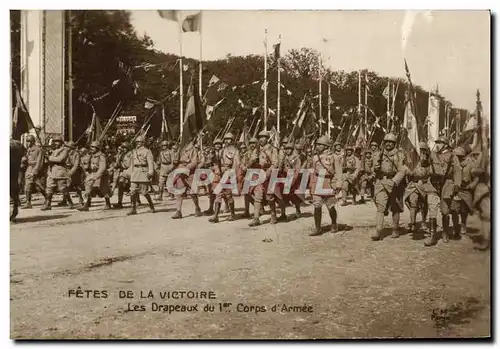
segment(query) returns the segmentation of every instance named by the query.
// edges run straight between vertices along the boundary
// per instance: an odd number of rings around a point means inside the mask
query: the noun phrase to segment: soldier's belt
[[[160,164],[165,165],[169,165],[172,163],[170,162],[163,162]]]
[[[135,164],[134,167],[148,167],[148,165],[147,164],[143,165],[139,164]]]
[[[354,173],[355,170],[349,169],[345,169],[344,168],[343,173]]]

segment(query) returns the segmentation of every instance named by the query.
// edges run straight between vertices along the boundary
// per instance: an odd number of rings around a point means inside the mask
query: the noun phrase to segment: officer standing
[[[129,172],[131,157],[130,145],[125,142],[120,145],[116,157],[112,193],[116,187],[118,190],[118,202],[114,204],[114,208],[119,209],[123,208],[123,197],[124,193],[129,191],[130,187],[130,172]]]
[[[90,146],[91,157],[90,160],[90,164],[85,180],[85,190],[86,200],[84,205],[77,210],[87,212],[91,206],[91,200],[93,192],[96,188],[105,197],[105,210],[112,209],[110,201],[111,192],[109,184],[109,180],[108,176],[106,158],[105,154],[100,149],[100,143],[97,141],[93,141]]]
[[[53,150],[52,154],[48,158],[49,169],[48,174],[46,188],[46,201],[44,207],[40,209],[43,211],[47,210],[51,210],[51,204],[54,191],[57,190],[63,194],[63,197],[69,195],[68,190],[68,175],[66,167],[67,158],[69,153],[69,148],[65,147],[62,138],[59,136],[55,136],[52,140]]]
[[[478,245],[474,246],[474,249],[482,251],[488,250],[490,246],[491,218],[491,164],[489,155],[486,149],[482,151],[477,151],[478,158],[473,165],[472,173],[474,177],[473,185],[471,185],[473,192],[473,206],[480,219],[480,232],[482,237],[482,241]]]
[[[473,213],[473,209],[472,204],[473,200],[471,184],[472,182],[472,165],[466,157],[465,149],[461,147],[458,147],[453,151],[460,165],[460,178],[459,187],[453,196],[450,208],[452,219],[454,232],[453,236],[455,240],[461,239],[461,234],[465,236],[468,215]],[[459,222],[459,216],[461,220],[461,225]]]
[[[299,154],[294,149],[294,145],[291,141],[284,146],[285,153],[284,164],[284,171],[286,175],[288,171],[293,171],[293,177],[289,193],[284,195],[284,199],[293,203],[295,207],[296,213],[296,218],[300,218],[301,214],[300,205],[301,207],[302,199],[294,192],[299,188],[300,184],[301,176],[300,172],[301,166],[301,159]],[[281,213],[284,214],[284,212]]]
[[[374,164],[374,159],[372,155],[372,149],[366,149],[362,158],[360,175],[359,179],[360,183],[360,199],[359,203],[361,204],[365,202],[364,196],[368,187],[371,193],[373,188],[374,174],[373,170]]]
[[[338,231],[337,220],[337,212],[335,208],[336,198],[337,192],[341,190],[342,184],[342,165],[340,162],[329,149],[331,145],[330,139],[326,136],[322,136],[316,142],[317,154],[312,157],[312,166],[313,172],[311,177],[310,186],[311,193],[313,197],[314,215],[314,220],[315,226],[310,236],[322,235],[321,229],[322,207],[324,203],[328,210],[332,222],[331,233],[335,233]],[[317,188],[318,180],[323,182],[322,188]]]
[[[27,166],[25,173],[25,179],[24,183],[25,187],[26,203],[22,208],[25,209],[31,209],[32,207],[31,200],[32,194],[32,190],[33,184],[41,194],[45,197],[45,190],[43,180],[43,164],[44,156],[43,151],[41,147],[35,144],[35,137],[32,135],[28,135],[26,139],[27,145],[27,149],[25,157],[26,158]]]
[[[190,143],[180,151],[177,169],[186,169],[190,175],[182,174],[177,175],[174,182],[174,186],[178,189],[186,188],[186,190],[191,189],[192,181],[193,183],[194,173],[200,160],[198,151],[197,151],[192,143]],[[182,219],[182,205],[184,194],[175,194],[176,202],[176,211],[172,219]],[[195,208],[195,216],[199,218],[202,214],[199,204],[198,194],[191,191],[190,195],[193,201]]]
[[[234,135],[229,132],[224,137],[225,147],[220,152],[220,156],[218,160],[218,165],[216,169],[215,175],[222,178],[225,173],[229,171],[233,171],[233,178],[236,178],[236,174],[241,162],[239,150],[233,145]],[[227,202],[230,212],[230,216],[229,221],[234,221],[236,217],[235,214],[235,209],[234,200],[231,189],[222,189],[221,191],[215,194],[214,211],[214,216],[208,220],[213,223],[218,223],[219,221],[218,216],[221,208],[222,198]]]
[[[246,173],[248,169],[257,168],[258,164],[258,151],[257,146],[258,142],[257,138],[253,137],[249,140],[248,149],[246,152],[241,155],[241,165],[240,186],[242,190],[244,186],[244,181],[246,177]],[[247,191],[249,192],[243,193],[244,197],[244,211],[243,218],[251,218],[249,211],[250,203],[254,202],[251,194],[252,190]]]
[[[352,194],[353,198],[353,204],[356,205],[356,200],[357,188],[356,190],[357,180],[358,176],[361,169],[361,163],[360,159],[353,154],[353,148],[350,144],[346,148],[346,153],[343,162],[342,195],[342,200],[340,206],[347,206],[347,197],[349,190]]]
[[[132,152],[130,163],[130,183],[131,181],[130,193],[132,206],[131,211],[126,214],[129,215],[133,215],[137,214],[136,207],[137,199],[141,193],[146,199],[149,205],[151,214],[155,212],[154,204],[149,194],[149,189],[154,171],[154,161],[152,152],[144,146],[145,140],[143,136],[138,136],[135,141],[136,147]]]
[[[165,189],[165,185],[168,177],[171,172],[172,172],[174,168],[171,149],[169,149],[169,142],[165,140],[161,142],[161,150],[158,156],[159,172],[159,191],[158,196],[156,200],[161,202],[163,198],[163,194]]]
[[[403,153],[396,148],[397,137],[392,134],[387,134],[384,138],[384,148],[381,150],[374,169],[376,180],[374,190],[374,201],[377,207],[376,224],[376,230],[371,236],[372,240],[376,241],[381,239],[380,235],[383,225],[385,212],[389,209],[392,213],[393,226],[392,235],[393,239],[399,237],[399,227],[400,213],[403,212],[403,200],[404,188],[401,188],[401,184],[406,174],[405,158]]]

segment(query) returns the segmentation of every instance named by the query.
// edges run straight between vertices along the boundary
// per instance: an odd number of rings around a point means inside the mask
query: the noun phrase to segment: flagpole
[[[361,70],[358,70],[358,117],[361,113]]]
[[[179,46],[180,50],[179,67],[179,71],[180,75],[179,79],[180,91],[180,132],[179,136],[181,139],[183,132],[183,95],[183,62],[182,57],[183,53],[182,46],[182,24],[180,19],[183,17],[179,16]]]
[[[268,113],[267,106],[267,29],[265,29],[265,40],[264,45],[265,45],[264,66],[264,130],[267,131],[267,111]]]
[[[319,72],[319,118],[320,136],[322,136],[322,125],[321,121],[323,120],[322,117],[322,55],[320,51],[319,56],[319,66],[318,70]]]
[[[327,132],[328,138],[330,138],[331,134],[330,128],[331,120],[331,85],[329,80],[328,83],[328,104],[327,109],[328,107],[327,116],[327,123],[328,121]]]
[[[365,130],[367,130],[367,125],[368,106],[367,101],[368,103],[368,82],[367,71],[365,74],[365,109],[364,107],[365,114],[364,116]]]
[[[279,140],[281,140],[280,133],[280,106],[281,90],[280,73],[281,67],[280,63],[281,59],[280,54],[277,58],[278,73],[277,74],[278,78],[277,95],[277,135]],[[281,50],[280,43],[281,45],[281,35],[280,33],[279,38],[278,46]]]
[[[72,66],[72,25],[71,10],[68,10],[67,14],[68,28],[68,137],[69,141],[73,141],[73,101]]]
[[[386,130],[389,131],[389,126],[391,109],[390,104],[391,106],[391,98],[393,86],[389,79],[388,84],[388,94],[387,105],[386,124]],[[394,99],[394,96],[393,97]]]
[[[202,59],[203,47],[202,42],[203,44],[202,35],[201,22],[200,24],[200,32],[199,30],[200,36],[200,51],[199,70],[199,93],[200,99],[202,96]],[[200,23],[202,20],[202,16],[200,11]]]

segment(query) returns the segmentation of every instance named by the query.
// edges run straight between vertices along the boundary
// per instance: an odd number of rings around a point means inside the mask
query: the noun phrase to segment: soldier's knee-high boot
[[[322,207],[314,207],[313,216],[314,214],[314,221],[315,225],[312,232],[308,235],[313,236],[317,236],[322,234],[321,229]]]
[[[43,208],[41,208],[42,211],[51,210],[51,204],[53,193],[46,193],[46,197],[45,204]]]
[[[191,195],[195,208],[195,216],[198,217],[202,215],[201,210],[199,204],[199,199],[197,194],[193,194]]]
[[[214,208],[215,198],[215,194],[209,194],[209,208],[203,212],[205,213],[203,214],[209,215],[214,214]]]
[[[342,195],[341,203],[339,204],[342,206],[346,206],[347,204],[347,188],[345,188],[343,187],[341,191]]]
[[[80,211],[89,211],[89,209],[91,205],[91,195],[87,195],[86,201],[84,205],[81,207],[77,209]]]
[[[24,209],[30,209],[32,208],[31,199],[31,190],[29,189],[27,189],[25,193],[26,197],[26,204],[21,208]]]
[[[244,212],[243,217],[245,218],[249,218],[250,216],[249,210],[250,206],[250,199],[249,195],[244,194]]]
[[[443,230],[442,235],[442,239],[444,243],[450,242],[449,241],[449,215],[443,215],[442,218],[442,228]]]
[[[335,233],[339,231],[337,223],[337,212],[334,206],[329,209],[329,213],[332,223],[330,232],[333,233]]]
[[[399,231],[399,227],[400,213],[398,212],[393,212],[392,216],[393,224],[391,237],[394,238],[398,238],[400,234]]]
[[[118,188],[118,200],[117,204],[112,205],[116,208],[119,209],[119,208],[123,208],[122,199],[123,201],[123,189],[119,187]]]
[[[270,202],[269,203],[271,213],[271,217],[270,224],[275,224],[277,223],[276,206],[276,202],[274,201]]]
[[[71,198],[71,196],[69,190],[66,190],[63,194],[64,199],[63,200],[67,202],[72,209],[75,208],[75,207]]]
[[[218,223],[219,221],[218,216],[220,212],[221,204],[220,202],[215,202],[214,205],[214,215],[209,220],[209,222],[214,223]]]
[[[163,199],[164,186],[163,188],[163,186],[159,186],[159,191],[157,197],[155,199],[156,201],[160,201],[160,203]]]
[[[380,240],[380,235],[383,228],[384,218],[384,212],[381,212],[377,211],[376,218],[376,229],[372,232],[371,237],[372,241],[376,241]]]
[[[412,207],[409,209],[410,213],[410,222],[409,231],[412,236],[413,239],[415,239],[416,227],[416,221],[417,209],[413,207]]]
[[[474,246],[474,249],[482,251],[488,250],[490,246],[490,228],[491,230],[490,221],[488,220],[481,220],[480,227],[482,238],[482,240],[479,245]]]
[[[281,212],[278,221],[283,222],[287,222],[288,220],[286,214],[286,204],[284,199],[280,199],[279,201],[280,209]]]
[[[436,234],[437,226],[437,219],[435,218],[430,218],[429,221],[429,225],[430,235],[426,241],[424,243],[425,246],[432,246],[436,244],[437,242],[437,232]]]
[[[460,227],[459,214],[454,212],[452,214],[453,233],[453,238],[454,240],[458,240],[461,238],[460,233]]]
[[[359,203],[361,204],[365,203],[364,195],[366,194],[366,181],[364,181],[361,183],[360,194],[360,199]]]
[[[260,220],[259,220],[262,204],[261,202],[254,201],[254,217],[252,221],[252,222],[249,223],[249,226],[256,226],[260,225]]]
[[[461,233],[462,235],[466,235],[467,231],[466,229],[467,225],[468,212],[464,211],[463,210],[460,214],[461,218]]]
[[[229,216],[228,221],[234,221],[236,219],[235,210],[235,204],[234,199],[230,199],[228,203],[230,211],[230,218]]]
[[[105,206],[104,210],[111,210],[112,208],[109,196],[105,196]]]
[[[151,197],[150,194],[146,194],[144,195],[149,205],[150,211],[151,213],[155,213],[155,208]]]
[[[173,217],[172,215],[172,219],[181,219],[182,217],[182,206],[183,198],[182,194],[180,195],[175,195],[176,203],[176,211],[174,215]]]
[[[138,196],[138,195],[139,194],[135,193],[130,196],[131,200],[131,210],[126,214],[129,215],[133,215],[137,214],[136,207]]]
[[[84,200],[82,195],[82,191],[80,189],[76,189],[76,192],[79,200],[79,204],[82,205],[84,204]]]

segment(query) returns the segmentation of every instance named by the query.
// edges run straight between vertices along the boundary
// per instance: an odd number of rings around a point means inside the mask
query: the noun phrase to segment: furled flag
[[[389,80],[387,85],[383,91],[382,95],[383,95],[386,100],[389,99],[390,87],[390,82]]]
[[[417,164],[420,153],[419,140],[418,130],[418,126],[416,118],[413,107],[414,102],[412,98],[410,93],[406,93],[407,97],[405,108],[403,126],[402,145],[408,156],[408,165],[411,170],[413,170]]]
[[[281,44],[279,43],[274,45],[273,44],[274,51],[274,55],[276,59],[279,59],[280,57],[280,46]]]
[[[179,11],[177,10],[157,10],[161,18],[166,19],[164,20],[176,21],[177,23],[178,19],[178,15]]]
[[[195,31],[201,32],[202,14],[202,12],[199,12],[198,14],[186,16],[182,24],[182,28],[183,32],[197,32]]]
[[[12,120],[12,138],[17,140],[21,140],[21,135],[28,132],[34,128],[33,122],[30,116],[27,108],[22,98],[19,90],[16,84],[15,86],[16,100],[16,104],[13,115]]]
[[[365,85],[368,92],[372,92],[370,90],[369,84],[368,75],[369,74],[365,73],[365,83],[366,83]]]
[[[207,120],[210,118],[216,106],[220,104],[224,98],[223,95],[224,92],[228,86],[227,84],[214,75],[213,75],[209,81],[209,84],[204,96],[203,102],[206,107]]]
[[[194,93],[194,91],[198,91],[196,84],[198,79],[193,79],[188,89],[188,101],[186,107],[184,119],[183,132],[181,139],[181,146],[185,145],[193,139],[203,128],[205,120],[203,113],[203,109],[201,103],[200,98],[198,93]]]
[[[215,84],[220,80],[217,76],[213,75],[212,75],[211,79],[209,81],[208,87],[210,87]]]
[[[183,71],[188,71],[189,69],[189,65],[188,64],[184,64],[183,67]]]

